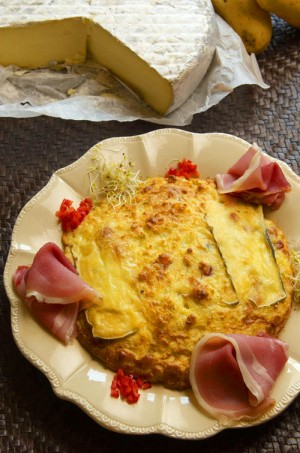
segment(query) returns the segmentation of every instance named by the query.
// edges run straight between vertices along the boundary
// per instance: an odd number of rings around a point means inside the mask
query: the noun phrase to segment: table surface
[[[300,396],[282,414],[262,425],[250,428],[224,431],[208,439],[195,441],[179,440],[158,435],[140,436],[114,433],[100,426],[73,404],[59,399],[54,394],[46,377],[23,357],[14,343],[10,325],[10,306],[3,285],[3,270],[9,249],[12,230],[18,214],[26,202],[46,184],[54,171],[71,163],[78,158],[97,142],[113,136],[130,136],[148,132],[163,127],[142,121],[120,123],[116,121],[100,123],[69,121],[47,117],[39,117],[31,119],[0,118],[0,210],[1,252],[0,256],[1,276],[0,326],[1,337],[0,358],[0,452],[109,452],[113,451],[166,452],[191,450],[189,451],[252,453],[300,452]],[[237,89],[219,104],[206,112],[195,116],[191,124],[180,129],[198,133],[211,132],[222,132],[236,135],[250,142],[257,142],[268,154],[286,161],[299,176],[300,169],[300,30],[296,30],[276,19],[272,44],[258,59],[264,81],[270,85],[270,89],[266,90],[251,86],[244,86]]]

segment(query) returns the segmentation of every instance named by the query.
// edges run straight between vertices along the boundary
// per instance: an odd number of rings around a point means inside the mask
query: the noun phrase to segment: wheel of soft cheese
[[[41,2],[37,0],[15,0],[7,3],[2,0],[0,4],[0,64],[4,66],[15,65],[19,67],[32,69],[60,64],[69,64],[84,63],[88,56],[105,67],[145,102],[160,114],[164,115],[176,109],[186,101],[200,83],[207,71],[214,54],[217,38],[215,14],[210,0],[160,0],[156,1],[142,0],[123,0],[119,2],[112,2],[108,0],[52,0],[48,2]]]

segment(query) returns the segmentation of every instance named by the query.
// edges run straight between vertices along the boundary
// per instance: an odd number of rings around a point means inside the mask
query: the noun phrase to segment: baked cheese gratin
[[[207,333],[241,333],[249,335],[266,334],[277,336],[290,314],[293,294],[292,284],[293,272],[292,258],[284,235],[274,223],[264,218],[261,206],[248,203],[232,196],[219,193],[213,179],[201,180],[170,176],[150,178],[140,183],[131,201],[114,207],[104,197],[89,213],[77,229],[63,234],[64,251],[84,280],[102,295],[102,303],[88,308],[81,312],[77,321],[78,339],[86,349],[112,371],[122,368],[125,373],[141,376],[153,383],[160,383],[172,389],[189,388],[189,368],[192,351],[197,341]]]

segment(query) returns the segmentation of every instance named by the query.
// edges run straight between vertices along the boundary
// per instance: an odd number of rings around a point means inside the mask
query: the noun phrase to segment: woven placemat
[[[159,126],[140,121],[129,123],[110,122],[104,123],[77,122],[45,117],[30,119],[0,119],[0,210],[1,252],[0,256],[1,276],[0,332],[0,452],[107,452],[136,450],[140,452],[158,452],[185,451],[188,447],[190,451],[252,453],[300,452],[300,397],[296,399],[285,412],[265,424],[247,429],[225,431],[209,439],[191,442],[173,439],[157,435],[145,436],[129,436],[113,433],[99,426],[73,404],[60,400],[55,396],[47,379],[22,356],[13,341],[10,324],[10,306],[3,287],[2,274],[10,243],[12,228],[19,212],[27,201],[45,185],[54,171],[69,164],[78,158],[95,143],[109,137],[141,134],[159,128]],[[270,90],[263,90],[256,87],[240,87],[218,105],[206,112],[195,117],[192,124],[182,129],[194,132],[223,132],[239,136],[250,142],[257,142],[266,152],[287,162],[296,173],[300,175],[300,33],[277,19],[272,44],[264,54],[257,58],[265,81],[270,85]]]

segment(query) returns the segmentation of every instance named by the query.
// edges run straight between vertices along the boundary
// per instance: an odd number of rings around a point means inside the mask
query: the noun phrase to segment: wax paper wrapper
[[[0,67],[0,117],[10,117],[23,118],[44,115],[66,119],[95,121],[95,122],[112,120],[123,121],[133,121],[139,119],[163,125],[180,126],[190,124],[195,114],[203,112],[217,104],[237,87],[241,85],[257,85],[265,89],[268,88],[262,78],[255,55],[248,55],[240,38],[218,15],[217,20],[219,38],[214,57],[209,69],[206,75],[194,92],[184,104],[169,115],[162,117],[146,106],[132,93],[102,67],[88,61],[84,65],[66,66],[56,69],[23,70],[15,67]]]

